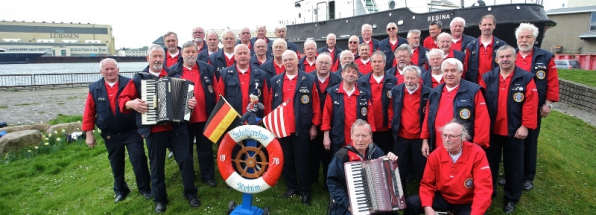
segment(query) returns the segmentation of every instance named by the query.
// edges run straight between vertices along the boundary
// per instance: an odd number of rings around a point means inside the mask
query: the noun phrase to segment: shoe
[[[533,189],[533,181],[532,181],[526,180],[528,181],[525,181],[523,186],[524,190],[528,191]]]
[[[148,192],[143,192],[142,194],[145,199],[151,199],[153,197],[150,191],[146,191]]]
[[[504,186],[506,183],[506,179],[505,178],[501,178],[498,182],[498,185]]]
[[[515,203],[513,202],[507,202],[505,206],[503,208],[504,213],[508,214],[513,212],[515,208]]]
[[[128,194],[121,194],[117,195],[114,201],[114,203],[120,202],[126,199],[127,195]]]
[[[311,197],[308,195],[302,195],[301,198],[302,203],[307,206],[311,206]]]
[[[216,187],[216,181],[213,179],[207,179],[209,180],[204,180],[204,183],[211,187]]]
[[[187,197],[187,198],[189,202],[189,205],[194,208],[196,208],[200,206],[201,204],[199,200],[197,200],[199,199],[193,196],[191,196]]]
[[[165,204],[160,202],[156,202],[155,212],[157,213],[161,213],[165,212],[167,208]]]
[[[166,157],[168,158],[172,158],[173,156],[173,152],[170,152],[168,156]]]
[[[281,196],[283,197],[281,198],[289,198],[297,194],[298,192],[295,190],[287,190],[285,194]]]

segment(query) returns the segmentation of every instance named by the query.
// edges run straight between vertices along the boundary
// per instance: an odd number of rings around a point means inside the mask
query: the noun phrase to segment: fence
[[[20,74],[0,75],[0,88],[33,88],[34,90],[40,87],[44,87],[67,86],[73,87],[79,85],[85,85],[89,84],[98,80],[102,77],[100,73],[50,73],[46,74]],[[126,77],[132,78],[136,72],[120,72],[119,74]]]

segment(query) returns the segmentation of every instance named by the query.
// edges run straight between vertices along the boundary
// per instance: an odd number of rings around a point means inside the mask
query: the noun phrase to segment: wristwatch
[[[547,105],[551,110],[553,107],[552,103],[548,104],[544,104]]]

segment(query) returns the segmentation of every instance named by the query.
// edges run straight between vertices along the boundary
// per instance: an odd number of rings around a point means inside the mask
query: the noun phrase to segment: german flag
[[[206,137],[214,143],[216,143],[225,132],[233,123],[239,116],[238,112],[227,102],[223,96],[221,96],[218,102],[214,108],[209,118],[206,123],[203,133]]]

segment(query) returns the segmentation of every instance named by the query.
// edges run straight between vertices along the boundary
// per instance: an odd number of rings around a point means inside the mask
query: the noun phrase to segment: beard
[[[154,62],[151,66],[151,68],[155,71],[161,71],[163,67],[163,62],[159,61]]]
[[[203,42],[203,38],[197,37],[196,39],[195,37],[193,41],[197,43]]]
[[[416,84],[412,83],[406,83],[405,86],[409,91],[414,91],[418,86]]]
[[[518,45],[519,50],[523,52],[527,52],[531,50],[532,50],[533,46],[532,48],[531,44],[527,43],[522,43]]]
[[[194,65],[196,61],[197,58],[193,55],[190,55],[183,58],[185,64],[192,65]]]

